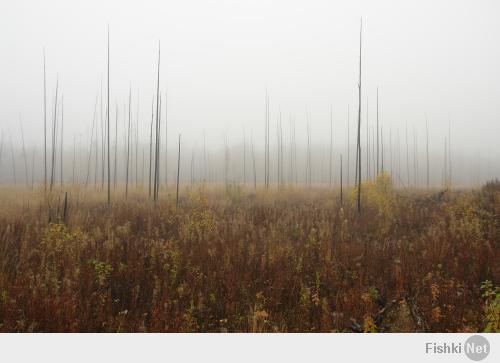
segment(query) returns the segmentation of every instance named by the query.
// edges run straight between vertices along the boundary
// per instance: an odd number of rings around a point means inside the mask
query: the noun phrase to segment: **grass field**
[[[182,190],[178,208],[175,207],[175,188],[160,191],[160,201],[154,204],[148,200],[147,191],[130,191],[126,201],[120,189],[114,191],[111,208],[106,205],[106,192],[70,186],[44,196],[43,187],[33,190],[3,186],[0,191],[0,330],[8,332],[259,332],[458,332],[499,331],[500,307],[500,183],[491,183],[478,190],[395,190],[387,175],[381,175],[376,182],[363,184],[361,216],[356,212],[354,188],[345,188],[342,207],[338,190],[323,188],[285,188],[279,191],[236,186],[218,187],[199,186]],[[68,193],[66,209],[63,191]]]

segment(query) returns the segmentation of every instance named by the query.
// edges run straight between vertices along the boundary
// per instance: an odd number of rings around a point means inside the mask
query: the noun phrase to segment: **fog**
[[[249,181],[253,178],[251,140],[254,145],[258,181],[262,181],[266,91],[269,95],[271,167],[276,168],[277,121],[281,116],[283,135],[283,177],[291,181],[293,176],[290,120],[295,124],[298,180],[305,180],[306,117],[310,119],[313,180],[328,184],[331,110],[333,115],[333,172],[338,179],[340,152],[347,159],[347,123],[349,114],[351,175],[353,171],[358,100],[359,42],[360,19],[363,18],[361,153],[373,161],[373,154],[366,156],[368,123],[370,150],[374,152],[377,88],[379,123],[382,128],[387,171],[392,161],[394,177],[403,185],[424,184],[427,117],[431,160],[431,185],[442,185],[444,160],[452,161],[453,179],[460,185],[476,184],[500,174],[500,30],[498,1],[260,1],[184,0],[180,1],[17,1],[4,3],[0,12],[0,136],[3,145],[0,157],[1,182],[13,182],[15,169],[17,182],[43,177],[44,81],[43,54],[46,58],[47,122],[50,129],[53,114],[56,79],[59,83],[59,114],[64,116],[63,140],[65,180],[71,182],[73,159],[77,161],[74,178],[81,183],[93,169],[97,181],[99,164],[89,164],[102,145],[101,129],[106,115],[108,25],[110,37],[110,117],[112,128],[118,116],[117,173],[123,176],[129,91],[132,96],[132,131],[138,130],[137,140],[132,142],[133,162],[139,175],[149,166],[149,132],[153,97],[156,92],[158,46],[161,46],[160,80],[163,122],[168,117],[167,141],[169,174],[174,172],[178,134],[182,134],[183,179],[209,179],[206,160],[210,154],[214,180]],[[91,128],[97,99],[94,134]],[[51,138],[48,130],[47,142],[50,150]],[[114,128],[110,147],[115,145]],[[161,152],[165,149],[163,130]],[[25,152],[21,149],[24,135]],[[409,146],[406,153],[406,132]],[[208,153],[202,152],[205,142]]]

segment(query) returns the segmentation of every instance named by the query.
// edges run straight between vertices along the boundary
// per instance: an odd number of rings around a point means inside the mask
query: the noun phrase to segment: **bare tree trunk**
[[[113,180],[114,189],[116,189],[117,183],[117,152],[118,138],[117,134],[118,126],[118,105],[116,105],[115,124],[115,136],[114,155],[114,170],[113,174],[114,182]]]
[[[350,185],[350,107],[348,104],[347,115],[347,176],[346,185]]]
[[[101,84],[101,119],[100,117],[101,125],[101,190],[104,190],[105,172],[106,149],[106,130],[104,118],[103,113],[102,89],[102,81]]]
[[[56,84],[56,88],[54,106],[53,124],[52,127],[52,153],[51,172],[50,191],[52,191],[54,184],[55,180],[55,173],[56,151],[56,138],[57,132],[56,134],[57,120],[57,110],[58,88],[58,80],[57,78]]]
[[[150,135],[149,146],[149,173],[148,186],[148,190],[149,198],[151,198],[151,194],[152,170],[152,157],[153,159],[152,150],[152,137],[153,129],[154,109],[154,95],[153,98],[151,112]]]
[[[427,114],[426,117],[426,186],[428,190],[430,185],[429,178],[429,140],[428,125]]]
[[[377,177],[380,171],[379,166],[379,99],[378,95],[379,95],[378,91],[378,87],[377,86],[376,105],[376,171]]]
[[[64,97],[62,97],[61,104],[61,135],[60,154],[60,183],[62,189],[63,183],[63,148],[64,124]]]
[[[255,154],[254,148],[253,137],[251,139],[252,157],[253,169],[253,173],[254,189],[256,189],[257,185],[256,169]]]
[[[9,132],[10,145],[12,162],[13,176],[14,186],[16,186],[17,182],[16,174],[15,161],[14,151],[11,133]]]
[[[139,124],[139,105],[140,103],[139,90],[138,88],[137,97],[137,105],[136,114],[135,143],[135,180],[136,188],[138,188],[138,154]]]
[[[74,186],[75,182],[75,175],[76,157],[76,135],[73,135],[73,153],[72,170],[72,183]]]
[[[311,144],[310,125],[309,114],[306,108],[306,116],[307,136],[307,147],[306,156],[307,160],[306,167],[306,182],[309,188],[311,187],[311,174],[312,176],[311,169]]]
[[[27,161],[27,158],[25,146],[23,129],[22,125],[21,120],[19,120],[20,124],[21,133],[22,143],[22,149],[24,162],[25,170],[25,180],[26,188],[29,184],[28,171]]]
[[[415,135],[415,130],[414,125],[412,125],[412,129],[413,147],[413,173],[412,171],[413,177],[413,184],[416,189],[417,187],[416,166],[416,147],[415,142],[416,144]]]
[[[94,187],[97,188],[98,186],[98,173],[99,167],[98,169],[99,149],[99,127],[97,117],[96,115],[96,129],[95,134],[96,138],[95,139],[95,156],[94,175]]]
[[[1,169],[2,155],[4,143],[4,136],[3,131],[0,139],[0,171]]]
[[[93,137],[95,125],[96,118],[97,102],[97,95],[96,97],[93,118],[91,133],[90,146],[89,150],[89,154],[87,168],[87,172],[86,176],[85,187],[87,187],[89,179],[90,174],[91,158],[92,153]]]
[[[228,176],[229,158],[229,148],[227,142],[227,133],[224,137],[225,156],[224,161],[224,180],[225,186],[227,189],[228,185]]]
[[[110,192],[111,188],[110,179],[110,54],[109,31],[109,25],[108,28],[108,33],[107,66],[107,175],[107,199],[108,207],[110,204]]]
[[[204,183],[207,183],[208,179],[207,172],[208,165],[206,149],[206,144],[205,129],[203,129],[203,154],[204,172],[203,171],[204,179]]]
[[[370,145],[369,120],[368,116],[369,114],[369,110],[368,106],[369,106],[368,102],[368,98],[367,96],[366,105],[366,180],[370,180],[370,154],[369,156]]]
[[[383,174],[384,170],[384,151],[383,134],[383,126],[381,126],[380,133],[380,144],[381,162],[381,171]]]
[[[32,159],[31,176],[31,189],[34,189],[34,184],[35,166],[35,157],[36,149],[34,146],[32,153]],[[1,156],[1,152],[0,150],[0,154]]]
[[[390,172],[392,178],[394,174],[394,152],[393,147],[392,132],[392,128],[390,128],[389,131],[389,152],[390,168]]]
[[[44,73],[44,191],[46,194],[47,188],[47,122],[46,101],[46,70],[45,53],[45,49],[43,49],[43,53]]]
[[[371,131],[371,170],[372,176],[374,181],[376,181],[378,173],[377,172],[377,167],[376,162],[377,164],[376,145],[376,134],[372,126],[370,129]]]
[[[181,147],[181,136],[179,133],[178,146],[178,156],[177,175],[176,194],[176,209],[178,208],[179,198],[179,189],[180,171],[180,165]]]
[[[162,100],[162,96],[160,92],[159,97],[160,97],[159,104],[158,117],[157,142],[157,146],[156,150],[157,156],[155,169],[156,175],[156,181],[157,185],[156,192],[156,199],[158,199],[159,192],[160,188],[160,180],[161,150],[161,120]]]
[[[246,186],[246,138],[245,129],[243,126],[243,185]]]
[[[409,158],[408,139],[408,132],[407,121],[406,123],[405,133],[406,143],[406,160],[407,178],[407,186],[410,187],[410,179]]]
[[[340,154],[340,202],[341,208],[343,205],[343,165],[342,154]]]
[[[281,182],[280,177],[281,168],[280,151],[280,128],[281,110],[277,119],[276,126],[277,146],[277,182],[278,190],[281,186]]]
[[[279,132],[280,138],[279,136],[280,142],[279,148],[280,162],[280,174],[281,182],[280,186],[283,188],[285,184],[284,173],[284,163],[283,144],[283,139],[282,122],[281,111],[280,113],[279,128]]]
[[[357,147],[357,178],[358,176],[357,185],[358,192],[357,195],[357,207],[358,213],[361,213],[361,143],[360,145],[361,137],[360,133],[361,129],[361,99],[362,93],[361,95],[362,88],[361,79],[362,81],[361,74],[361,64],[362,57],[361,59],[362,41],[362,20],[361,18],[360,33],[360,46],[359,69],[359,77],[358,90],[359,94],[358,107],[358,124]]]
[[[144,147],[142,147],[142,163],[141,180],[141,191],[143,190],[144,182],[145,164],[145,158]]]
[[[265,188],[268,189],[269,185],[269,98],[267,88],[266,89],[266,97],[265,118],[265,157],[264,155],[265,161],[265,167],[264,180]]]
[[[155,145],[155,162],[154,175],[153,196],[153,200],[156,201],[158,194],[157,190],[158,186],[157,174],[158,160],[158,140],[159,136],[158,132],[159,128],[159,105],[160,101],[159,90],[160,66],[160,43],[159,41],[158,52],[157,85],[157,94],[156,99],[157,103],[156,110]]]
[[[332,165],[333,159],[332,161],[333,155],[333,109],[331,105],[330,114],[330,141],[329,160],[329,186],[331,189],[332,185]]]
[[[192,188],[194,185],[194,161],[195,163],[194,156],[194,150],[192,150],[191,164],[190,167],[190,182]]]
[[[448,163],[448,158],[446,154],[447,150],[446,141],[446,136],[444,139],[444,159],[443,178],[443,188],[447,188],[448,186],[448,173],[447,169]]]
[[[127,146],[126,167],[126,181],[125,183],[126,185],[125,196],[127,200],[128,194],[129,174],[130,151],[130,147],[131,121],[131,88],[130,86],[129,97],[129,108],[128,117]]]
[[[449,164],[448,171],[448,185],[451,189],[452,183],[452,163],[451,144],[451,120],[449,120],[448,137],[448,166]]]
[[[166,90],[165,92],[165,188],[167,188],[168,184],[168,126],[168,105],[167,103],[168,99],[168,95]]]

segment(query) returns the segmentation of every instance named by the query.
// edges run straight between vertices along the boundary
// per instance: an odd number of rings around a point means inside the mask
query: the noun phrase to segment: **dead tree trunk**
[[[110,73],[110,54],[109,31],[109,26],[108,29],[108,36],[107,59],[107,178],[107,199],[108,207],[110,204]]]
[[[428,190],[429,188],[429,146],[429,142],[428,125],[427,114],[426,116],[426,186]]]
[[[341,208],[343,205],[343,169],[343,165],[342,154],[340,154],[340,202]]]
[[[160,102],[159,89],[160,67],[160,44],[159,42],[158,52],[158,56],[157,79],[157,93],[156,100],[157,104],[156,107],[156,111],[155,144],[155,162],[154,175],[153,196],[153,200],[156,202],[158,194],[158,178],[157,180],[158,175],[157,171],[159,163],[158,162],[159,154],[158,156],[159,136],[159,108]]]
[[[178,146],[178,154],[177,173],[176,194],[176,209],[178,208],[179,200],[179,190],[180,172],[180,166],[181,148],[181,136],[179,133]]]
[[[46,69],[45,52],[45,48],[43,51],[44,74],[44,192],[48,191],[47,190],[47,121],[46,116],[47,118],[46,105]]]
[[[330,114],[330,141],[329,160],[329,186],[331,189],[332,185],[332,176],[333,148],[333,109],[331,105]]]
[[[126,165],[126,182],[125,180],[126,187],[125,194],[126,200],[128,197],[129,174],[130,151],[130,137],[131,131],[130,133],[131,123],[131,88],[130,86],[129,97],[129,107],[128,118],[127,139],[127,144]]]
[[[357,147],[357,190],[358,188],[357,197],[357,209],[358,213],[361,213],[361,143],[360,145],[361,137],[360,133],[361,131],[361,100],[362,94],[361,71],[362,59],[361,55],[362,47],[362,20],[361,18],[360,33],[360,37],[359,60],[359,76],[358,91],[359,95],[358,104],[358,124]]]

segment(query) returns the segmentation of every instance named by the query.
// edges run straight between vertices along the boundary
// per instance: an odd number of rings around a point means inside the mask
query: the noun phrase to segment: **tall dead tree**
[[[31,176],[31,189],[34,189],[34,185],[35,165],[35,159],[36,149],[37,148],[33,147],[32,154],[32,159]],[[0,153],[1,155],[1,150]]]
[[[12,163],[13,175],[14,186],[16,186],[17,182],[16,173],[16,166],[15,162],[14,149],[12,139],[12,137],[9,130],[10,147]]]
[[[254,189],[256,189],[257,185],[256,168],[255,152],[254,150],[253,135],[251,138],[252,160],[253,168],[253,175]]]
[[[27,158],[25,146],[24,136],[23,129],[22,125],[21,120],[19,120],[21,132],[22,144],[22,153],[24,161],[25,171],[25,183],[27,187],[29,185],[28,172]]]
[[[357,209],[358,213],[361,213],[361,108],[362,86],[361,79],[362,61],[362,20],[361,18],[360,30],[359,63],[359,72],[358,95],[358,120],[357,143],[357,190]]]
[[[3,131],[0,139],[0,171],[1,169],[2,155],[4,143],[4,134]]]
[[[110,204],[110,181],[111,183],[110,174],[110,117],[110,53],[109,30],[109,25],[108,27],[108,36],[107,59],[107,151],[107,199],[108,207]]]
[[[136,117],[135,138],[135,179],[136,189],[138,186],[138,155],[139,135],[139,104],[140,106],[139,88],[137,91],[137,100]]]
[[[91,160],[92,152],[93,139],[95,124],[96,120],[97,104],[97,95],[96,97],[94,109],[92,125],[90,143],[89,154],[87,168],[87,172],[86,176],[85,187],[89,186],[88,185],[90,173]]]
[[[277,185],[279,189],[281,186],[281,152],[280,154],[281,146],[280,128],[281,118],[281,111],[279,111],[279,115],[276,121],[277,151]]]
[[[444,143],[444,159],[443,178],[443,188],[447,188],[448,186],[448,173],[447,168],[448,164],[447,153],[447,140],[445,136]]]
[[[72,184],[75,184],[75,176],[76,158],[76,135],[73,135],[73,153],[72,170]]]
[[[429,188],[429,146],[429,141],[428,124],[427,115],[425,116],[426,118],[426,186],[428,190]]]
[[[168,185],[168,102],[168,94],[166,90],[165,92],[165,142],[164,140],[165,146],[165,187],[169,186]]]
[[[203,170],[204,179],[203,182],[206,183],[207,183],[208,179],[207,178],[207,167],[208,169],[207,161],[206,142],[205,129],[203,129]]]
[[[407,179],[407,186],[410,187],[410,178],[409,159],[409,155],[408,136],[408,126],[406,121],[405,133],[406,151],[406,161]]]
[[[130,152],[130,146],[131,126],[131,88],[130,86],[129,97],[129,107],[128,118],[127,139],[127,144],[126,165],[126,182],[125,180],[126,188],[125,193],[126,199],[128,196],[129,174]]]
[[[370,153],[369,155],[370,149],[370,141],[369,124],[369,120],[368,116],[369,114],[369,110],[368,106],[369,106],[368,102],[368,98],[367,96],[366,105],[366,164],[366,180],[370,180]]]
[[[158,196],[158,173],[157,173],[159,157],[158,153],[159,147],[159,111],[160,99],[159,90],[160,68],[160,41],[158,47],[158,55],[157,76],[157,80],[156,111],[155,135],[155,162],[154,173],[153,196],[153,200],[156,201]]]
[[[350,109],[349,111],[350,107],[348,104],[347,115],[347,174],[346,185],[349,185],[350,181]]]
[[[153,157],[152,150],[152,140],[153,130],[154,110],[154,95],[153,97],[151,111],[150,133],[149,144],[149,173],[148,186],[148,190],[149,198],[151,198],[152,178],[152,161]]]
[[[448,184],[451,189],[452,181],[452,162],[451,143],[451,121],[449,118],[448,133]]]
[[[246,138],[245,129],[243,126],[243,184],[245,187],[246,183]]]
[[[309,114],[306,108],[306,115],[307,137],[307,150],[306,155],[307,159],[306,170],[306,182],[309,188],[311,187],[312,181],[312,175],[311,168],[312,170],[311,160],[312,162],[311,153],[311,138],[310,121]]]
[[[63,140],[64,132],[64,97],[62,97],[61,102],[61,133],[60,152],[60,182],[61,188],[63,185],[63,144],[64,138]]]
[[[155,168],[156,178],[157,187],[156,190],[156,199],[158,199],[159,192],[160,188],[160,172],[161,150],[161,118],[162,100],[162,96],[161,91],[159,95],[160,99],[159,101],[158,120],[158,127],[156,131],[158,136],[157,139],[157,143],[156,152],[157,156]]]
[[[227,141],[227,132],[224,136],[224,152],[225,150],[224,157],[224,180],[225,186],[227,189],[228,185],[228,181],[229,163],[229,149]]]
[[[414,158],[413,162],[414,166],[414,183],[415,187],[418,187],[418,141],[418,137],[414,126],[412,126],[413,138],[414,151],[413,152]]]
[[[383,174],[384,170],[384,151],[383,134],[383,126],[381,126],[380,131],[380,145],[381,163],[381,168],[380,170]]]
[[[340,154],[340,202],[341,208],[343,205],[343,174],[342,176],[343,170],[343,165],[342,154]]]
[[[329,160],[329,186],[332,187],[332,165],[333,159],[332,161],[333,155],[333,108],[331,105],[330,110],[330,141]]]
[[[106,132],[107,130],[105,126],[105,119],[104,121],[105,116],[103,114],[103,106],[102,85],[102,81],[101,84],[101,115],[100,119],[101,123],[101,174],[101,190],[104,190],[105,175],[106,155]]]
[[[281,111],[280,113],[279,128],[279,132],[280,138],[279,136],[280,142],[279,149],[280,161],[280,165],[281,187],[284,187],[285,182],[284,175],[284,162],[283,143],[283,135],[282,124]]]
[[[265,163],[264,184],[266,189],[268,189],[269,185],[269,98],[267,89],[266,87],[265,118],[265,156],[264,154]]]
[[[52,147],[51,170],[50,191],[52,191],[54,184],[55,180],[56,158],[56,150],[57,142],[56,144],[57,130],[57,111],[58,89],[58,79],[57,77],[56,86],[55,96],[54,103],[54,108],[52,128]]]
[[[113,181],[114,189],[116,189],[117,183],[117,153],[118,137],[118,132],[117,134],[118,127],[118,105],[116,105],[115,122],[115,133],[114,152],[114,164]]]
[[[45,52],[45,48],[44,47],[43,52],[44,84],[44,192],[48,191],[47,190],[47,122],[46,101],[46,67]]]
[[[178,143],[178,154],[177,173],[176,193],[176,209],[178,208],[179,200],[179,192],[180,172],[180,167],[181,147],[181,134],[179,134]]]
[[[376,103],[376,173],[378,177],[379,171],[379,95],[378,88],[377,86]]]

